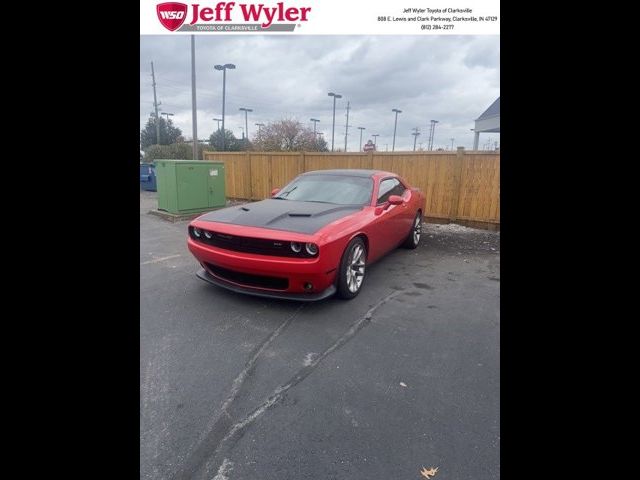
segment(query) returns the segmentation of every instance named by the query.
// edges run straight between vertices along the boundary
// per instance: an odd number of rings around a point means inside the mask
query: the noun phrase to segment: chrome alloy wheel
[[[346,271],[346,281],[349,291],[353,293],[357,292],[360,288],[364,279],[365,269],[365,252],[363,246],[359,244],[356,244],[349,255],[348,267]]]
[[[414,223],[413,234],[413,238],[414,244],[418,245],[421,235],[421,220],[420,215],[417,215]]]

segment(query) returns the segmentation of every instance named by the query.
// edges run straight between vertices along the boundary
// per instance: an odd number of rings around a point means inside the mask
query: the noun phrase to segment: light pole
[[[214,121],[217,121],[217,129],[219,132],[220,128],[220,122],[223,120],[219,118],[213,118]]]
[[[342,95],[336,94],[332,92],[329,92],[328,95],[333,97],[333,113],[332,134],[332,143],[331,150],[333,153],[334,149],[334,144],[335,124],[335,114],[336,102],[336,98],[342,98]]]
[[[256,126],[258,126],[258,135],[260,135],[261,129],[264,125],[263,123],[255,123]]]
[[[394,108],[392,111],[395,112],[395,118],[394,131],[392,147],[392,151],[395,151],[395,144],[397,125],[397,118],[399,113],[402,113],[402,111]]]
[[[317,141],[316,128],[317,122],[321,121],[319,119],[311,118],[310,121],[312,121],[314,125],[314,142],[316,145],[317,147]]]
[[[451,149],[453,152],[454,142],[455,138],[451,138],[450,141],[451,139]]]
[[[248,121],[247,116],[248,112],[252,112],[254,110],[247,108],[242,107],[238,109],[245,112],[245,129],[247,142],[249,141],[248,126]]]
[[[378,145],[377,144],[377,137],[380,135],[378,134],[373,134],[372,137],[374,137],[374,146]]]
[[[418,127],[415,127],[413,130],[415,131],[411,134],[414,136],[414,141],[413,150],[415,153],[416,147],[417,136],[421,134],[420,133]]]
[[[312,121],[314,124],[314,137],[315,139],[316,132],[316,128],[317,122],[321,121],[319,119],[311,118],[310,121]]]
[[[357,127],[360,131],[360,146],[359,151],[362,151],[362,138],[363,130],[367,129],[364,127]]]
[[[174,114],[172,113],[167,113],[163,112],[159,114],[161,115],[165,115],[166,117],[167,125],[168,123],[168,119],[169,121],[168,117],[170,116],[174,116]]]
[[[222,112],[222,151],[226,150],[225,149],[225,106],[226,84],[226,69],[234,69],[237,67],[233,64],[227,64],[223,65],[216,65],[213,67],[217,70],[223,70],[223,89]]]

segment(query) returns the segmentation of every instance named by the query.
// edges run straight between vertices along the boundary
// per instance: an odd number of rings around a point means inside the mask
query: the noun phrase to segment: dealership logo
[[[280,31],[291,31],[302,22],[307,22],[311,7],[294,7],[288,6],[283,2],[278,2],[272,6],[267,6],[263,4],[237,4],[233,2],[220,1],[210,6],[193,3],[189,5],[176,2],[166,2],[158,4],[156,8],[159,21],[168,31],[185,30],[227,30],[232,31],[245,30],[249,31],[258,29]],[[216,25],[217,22],[245,22],[243,23]]]
[[[171,31],[177,30],[185,21],[187,12],[187,5],[182,3],[172,2],[166,2],[157,5],[157,13],[159,20],[164,27]]]

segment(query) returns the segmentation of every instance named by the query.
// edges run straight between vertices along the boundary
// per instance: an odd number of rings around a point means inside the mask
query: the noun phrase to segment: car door
[[[385,252],[395,247],[406,235],[409,229],[406,225],[407,209],[406,204],[398,205],[389,205],[388,200],[391,195],[403,196],[405,192],[406,188],[396,177],[388,177],[380,181],[380,185],[378,191],[377,206],[384,209],[380,216],[380,221],[379,225],[382,235],[379,236],[383,244],[383,248]]]

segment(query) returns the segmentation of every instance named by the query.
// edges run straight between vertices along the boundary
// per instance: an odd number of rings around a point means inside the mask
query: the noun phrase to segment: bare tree
[[[259,151],[328,151],[327,144],[323,138],[316,138],[312,129],[304,126],[297,120],[289,119],[286,119],[270,123],[261,128],[253,143],[253,149]]]

